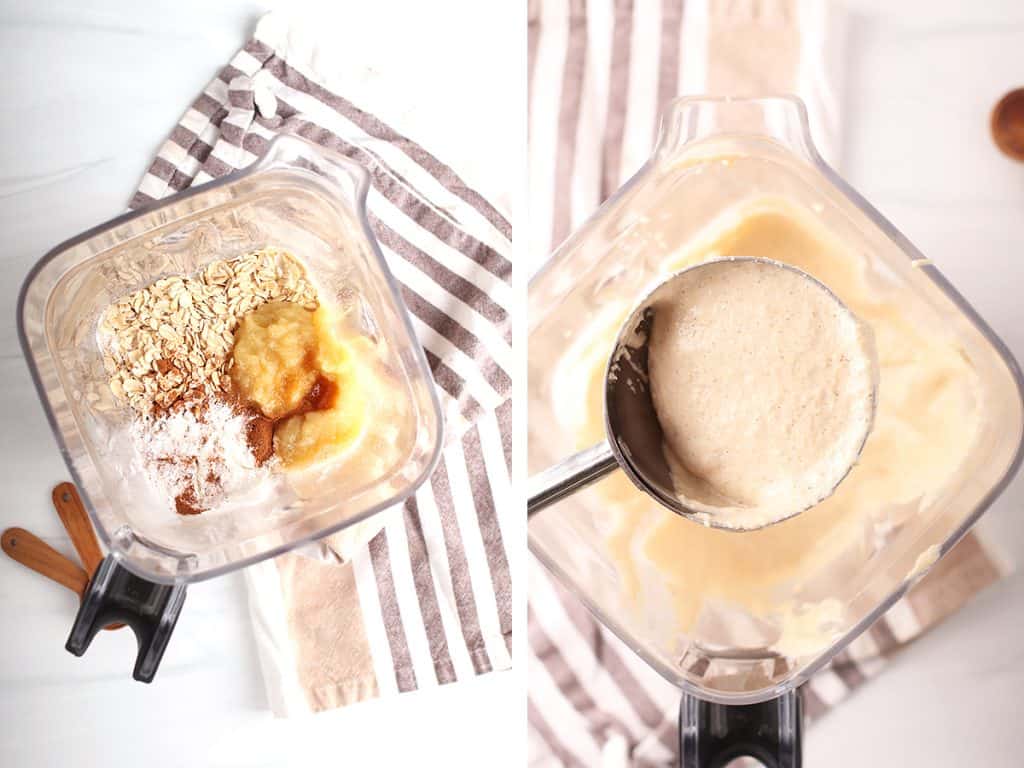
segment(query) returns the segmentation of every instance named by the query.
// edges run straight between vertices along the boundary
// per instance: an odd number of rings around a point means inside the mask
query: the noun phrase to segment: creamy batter
[[[660,507],[618,472],[596,485],[588,505],[601,511],[602,548],[616,570],[621,590],[644,622],[673,625],[666,632],[692,632],[700,617],[722,608],[770,619],[781,631],[774,647],[798,655],[831,642],[829,627],[836,624],[833,608],[813,602],[815,594],[829,596],[839,588],[829,582],[828,570],[852,551],[861,559],[872,546],[874,525],[897,526],[949,482],[972,449],[976,433],[975,372],[959,347],[945,336],[936,334],[901,307],[901,294],[870,285],[863,256],[851,250],[810,215],[781,199],[769,198],[744,204],[708,227],[707,233],[664,261],[658,270],[665,275],[708,259],[732,256],[762,257],[790,263],[825,283],[875,335],[879,377],[874,425],[856,465],[831,496],[800,515],[758,531],[739,533],[700,526]],[[554,382],[562,428],[574,432],[579,449],[604,439],[603,396],[607,352],[637,297],[625,295],[619,307],[608,305],[561,360]],[[800,617],[800,642],[789,648],[787,629],[793,616]]]
[[[659,289],[653,299],[654,319],[649,341],[649,373],[652,398],[665,439],[665,453],[679,498],[691,509],[708,512],[718,524],[729,527],[753,528],[789,517],[828,497],[854,464],[871,427],[874,406],[875,366],[872,334],[822,284],[776,262],[746,259],[716,261],[681,273]]]

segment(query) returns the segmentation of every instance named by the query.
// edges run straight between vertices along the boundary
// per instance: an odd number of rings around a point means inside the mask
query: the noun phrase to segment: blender
[[[814,149],[803,104],[794,97],[681,99],[669,106],[649,161],[559,248],[528,288],[528,464],[534,475],[599,442],[605,435],[603,369],[624,319],[649,288],[681,268],[709,260],[743,256],[789,262],[829,286],[873,332],[879,343],[878,413],[859,463],[825,501],[785,521],[758,531],[721,531],[669,512],[615,469],[599,483],[580,484],[528,520],[530,550],[600,621],[681,692],[679,740],[683,766],[722,766],[745,754],[772,768],[800,765],[802,715],[799,687],[877,619],[967,532],[1013,477],[1021,462],[1024,413],[1021,371],[1003,343],[924,255],[826,165]]]
[[[41,258],[24,281],[18,303],[18,327],[21,344],[48,421],[92,521],[108,552],[86,591],[66,647],[81,656],[101,627],[116,621],[130,625],[140,642],[133,677],[146,683],[153,679],[183,604],[188,584],[229,572],[357,524],[408,497],[427,478],[438,460],[444,430],[438,398],[424,353],[416,339],[398,289],[370,229],[366,209],[369,174],[352,160],[294,136],[274,138],[263,157],[249,168],[170,197],[145,210],[124,215],[69,240]],[[369,426],[387,447],[368,460],[358,449],[335,461],[288,474],[289,495],[269,505],[253,500],[188,518],[165,511],[141,475],[131,442],[123,438],[131,413],[111,395],[97,338],[97,321],[109,304],[165,275],[191,275],[215,259],[231,259],[270,246],[299,255],[321,298],[337,307],[339,316],[372,348],[395,395],[388,411],[394,423]]]

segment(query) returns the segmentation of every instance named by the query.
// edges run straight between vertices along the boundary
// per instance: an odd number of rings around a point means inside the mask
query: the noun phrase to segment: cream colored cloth
[[[289,553],[276,558],[270,565],[250,568],[246,574],[251,594],[260,596],[251,601],[257,645],[271,708],[277,714],[290,715],[319,711],[378,696],[380,691],[364,625],[352,568],[329,559],[321,560],[303,554]]]

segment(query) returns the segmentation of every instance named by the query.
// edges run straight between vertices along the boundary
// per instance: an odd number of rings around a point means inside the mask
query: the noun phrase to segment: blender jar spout
[[[760,136],[780,144],[793,153],[811,162],[822,162],[811,138],[807,109],[801,99],[791,94],[751,98],[735,97],[685,96],[671,102],[664,112],[660,124],[654,155],[655,161],[669,161],[681,152],[684,148],[707,139],[733,135]]]

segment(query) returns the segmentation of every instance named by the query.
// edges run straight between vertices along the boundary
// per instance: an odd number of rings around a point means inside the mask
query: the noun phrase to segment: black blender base
[[[755,758],[766,768],[800,768],[802,760],[802,697],[799,690],[790,690],[775,699],[751,705],[725,705],[708,702],[684,693],[680,708],[679,730],[680,738],[680,768],[723,768],[739,757],[745,756]]]
[[[183,605],[186,589],[185,585],[168,585],[151,582],[136,576],[119,564],[116,559],[108,554],[94,574],[79,609],[66,646],[67,650],[77,656],[83,656],[97,633],[109,624],[121,622],[132,628],[138,642],[138,652],[133,673],[134,680],[148,683],[153,680]]]

